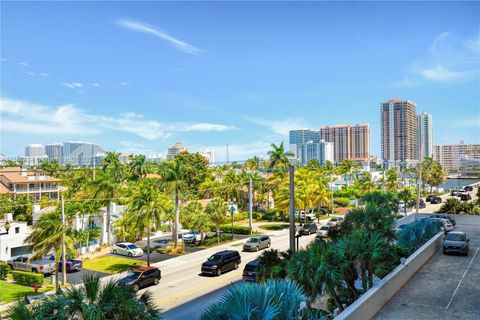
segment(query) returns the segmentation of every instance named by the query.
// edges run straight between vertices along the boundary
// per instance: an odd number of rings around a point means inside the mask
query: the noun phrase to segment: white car
[[[142,249],[135,244],[127,242],[122,242],[124,243],[118,243],[113,245],[112,248],[112,253],[131,257],[135,257],[142,256],[144,253],[143,249]]]
[[[454,227],[452,223],[447,219],[437,218],[428,218],[428,220],[438,221],[441,222],[443,227],[446,232],[454,230]]]
[[[185,243],[190,243],[195,244],[201,241],[201,235],[196,233],[192,231],[189,231],[189,232],[182,235],[182,238]]]
[[[332,228],[332,226],[330,225],[323,225],[318,229],[316,233],[317,237],[321,238],[325,238],[328,237],[328,233]]]
[[[314,221],[316,219],[316,215],[313,213],[302,211],[300,211],[299,214],[299,220]]]
[[[344,219],[343,217],[334,217],[329,220],[328,224],[332,225],[336,225],[341,223],[345,220]]]

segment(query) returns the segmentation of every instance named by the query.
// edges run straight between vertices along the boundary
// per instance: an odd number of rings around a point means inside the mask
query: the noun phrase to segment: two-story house
[[[50,198],[59,198],[60,190],[59,184],[60,180],[46,175],[41,170],[31,171],[27,171],[26,169],[19,167],[7,167],[0,170],[0,194],[13,194],[15,197],[22,194],[31,196],[34,200],[39,200],[42,196],[46,196]]]

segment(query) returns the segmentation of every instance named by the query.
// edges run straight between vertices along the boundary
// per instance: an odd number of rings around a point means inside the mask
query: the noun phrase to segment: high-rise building
[[[383,161],[389,166],[393,166],[401,162],[408,162],[418,160],[418,152],[417,143],[418,139],[416,105],[410,101],[395,98],[381,103],[381,148]]]
[[[320,143],[320,136],[318,131],[307,129],[302,129],[298,130],[290,130],[289,135],[289,150],[293,153],[295,158],[300,159],[299,152],[300,145],[310,142],[316,143]]]
[[[88,142],[65,142],[63,145],[63,163],[72,165],[77,166],[90,166],[95,164],[95,159],[96,155],[106,152],[102,148],[95,144]]]
[[[467,157],[470,159],[480,159],[480,144],[466,144],[462,141],[460,144],[440,145],[435,145],[434,159],[440,163],[448,172],[458,172],[460,169],[460,161],[462,157]]]
[[[419,160],[423,160],[423,158],[428,157],[433,157],[434,150],[433,147],[433,127],[432,116],[426,112],[423,112],[417,115],[417,128],[418,134],[417,132],[418,140],[417,144],[418,146],[418,150]]]
[[[333,157],[335,162],[340,162],[344,160],[369,161],[370,157],[370,131],[369,124],[338,124],[340,125],[328,126],[324,126],[320,127],[320,138],[328,142],[333,142],[334,148],[334,153]]]
[[[39,144],[29,144],[25,149],[25,156],[28,157],[43,157],[45,154],[45,149],[43,145]]]
[[[181,142],[177,142],[175,145],[168,149],[167,157],[168,159],[172,159],[181,152],[186,151],[188,150],[186,146],[183,146]]]
[[[204,150],[202,150],[198,151],[199,154],[205,157],[208,161],[210,165],[214,164],[215,160],[215,154],[214,150],[206,149]]]
[[[62,162],[63,158],[63,144],[59,143],[54,143],[56,144],[46,144],[45,147],[45,152],[47,156],[49,161],[55,161]]]
[[[308,142],[297,145],[297,158],[301,161],[302,165],[307,165],[310,160],[317,160],[320,164],[324,165],[327,160],[333,163],[333,151],[334,147],[332,142],[325,142],[324,140],[320,140],[320,142],[316,143],[312,141],[308,141]]]

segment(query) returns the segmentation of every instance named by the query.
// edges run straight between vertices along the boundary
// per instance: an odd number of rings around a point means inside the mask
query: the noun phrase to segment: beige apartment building
[[[480,144],[466,144],[462,142],[458,144],[440,145],[435,145],[434,159],[439,162],[448,172],[458,172],[460,169],[461,159],[467,157],[472,159],[476,159],[480,158]]]
[[[188,149],[185,145],[184,147],[181,142],[176,142],[176,144],[170,148],[168,150],[167,157],[168,159],[172,159],[181,152],[188,151]]]
[[[60,180],[52,177],[47,176],[41,171],[28,171],[19,167],[7,167],[0,170],[0,194],[27,195],[31,196],[33,199],[38,200],[45,196],[52,198],[59,198],[60,188],[59,184]]]
[[[382,158],[389,166],[393,166],[401,162],[408,162],[418,160],[418,150],[417,146],[418,142],[417,119],[416,108],[415,102],[394,98],[381,103],[381,144]]]
[[[344,160],[369,161],[370,157],[370,131],[369,124],[338,124],[340,125],[328,126],[324,126],[320,127],[320,138],[328,142],[333,142],[333,149],[334,147],[333,157],[335,162],[340,162]]]

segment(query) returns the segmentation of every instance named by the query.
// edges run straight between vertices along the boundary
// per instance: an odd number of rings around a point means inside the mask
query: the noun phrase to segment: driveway
[[[375,319],[379,320],[410,319],[422,320],[433,319],[439,320],[444,319],[480,319],[480,217],[477,218],[478,224],[461,224],[458,217],[456,230],[465,231],[470,239],[470,253],[468,257],[455,255],[444,255],[441,248],[423,267],[384,307],[377,315]]]
[[[82,279],[85,274],[93,274],[98,276],[101,278],[106,277],[104,276],[109,276],[110,274],[91,270],[83,269],[78,271],[67,273],[67,282],[70,284],[79,284],[83,283]],[[61,280],[63,276],[62,272],[59,272],[59,278],[61,282]]]

